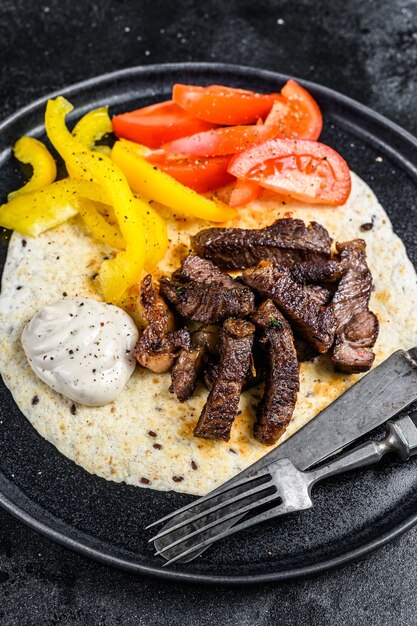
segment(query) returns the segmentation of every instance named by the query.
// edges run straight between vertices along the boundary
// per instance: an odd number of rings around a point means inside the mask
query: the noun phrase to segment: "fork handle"
[[[387,453],[391,452],[396,453],[399,458],[403,460],[407,460],[411,453],[409,444],[401,428],[400,421],[396,422],[390,421],[386,424],[387,434],[383,440],[366,442],[325,465],[318,468],[307,473],[311,481],[310,486],[327,477],[343,473],[347,471],[370,465],[376,463]]]

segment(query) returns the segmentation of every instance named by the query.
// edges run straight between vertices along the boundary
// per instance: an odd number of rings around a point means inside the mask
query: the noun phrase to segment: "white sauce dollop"
[[[38,311],[22,331],[22,344],[30,365],[37,376],[57,392],[81,404],[92,406],[99,406],[109,403],[119,396],[134,370],[136,361],[132,358],[132,352],[138,338],[138,331],[131,317],[118,307],[86,298],[65,298]]]

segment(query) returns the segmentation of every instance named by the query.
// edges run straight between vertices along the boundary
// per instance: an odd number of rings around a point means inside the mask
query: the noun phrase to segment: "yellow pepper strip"
[[[18,231],[19,233],[31,236],[36,236],[46,230],[56,226],[76,215],[78,211],[77,196],[66,188],[65,181],[58,181],[40,190],[26,193],[16,197],[6,204],[0,205],[0,225],[6,228]]]
[[[148,271],[152,271],[165,255],[168,247],[168,234],[165,220],[146,202],[139,198],[134,198],[139,212],[140,211],[146,224],[146,245],[145,266]]]
[[[77,168],[87,171],[102,188],[114,209],[119,225],[121,233],[126,245],[126,250],[119,252],[115,258],[103,262],[99,271],[99,280],[104,298],[108,302],[115,304],[120,303],[126,290],[140,280],[144,265],[146,249],[146,222],[124,176],[111,160],[98,153],[84,151],[75,154],[74,158]]]
[[[111,225],[98,211],[92,202],[85,198],[78,198],[78,209],[80,215],[88,229],[96,240],[100,242],[120,250],[125,249],[125,244],[117,225]]]
[[[52,183],[56,177],[56,164],[54,159],[44,144],[34,138],[28,137],[22,137],[16,143],[13,148],[15,157],[22,163],[29,164],[33,167],[33,174],[29,181],[19,189],[8,194],[8,200],[11,200],[19,195],[40,189]]]
[[[112,132],[112,124],[108,114],[108,107],[102,107],[89,112],[78,121],[72,132],[72,136],[81,143],[84,147],[92,150],[95,149],[95,143],[101,139],[105,135]]]
[[[118,249],[123,249],[125,245],[118,226],[110,224],[98,211],[95,204],[84,196],[101,203],[107,199],[100,186],[93,183],[66,178],[51,184],[38,191],[30,192],[17,197],[0,207],[0,225],[6,228],[12,229],[29,236],[35,236],[64,222],[79,213],[95,239],[103,243]],[[102,204],[103,209],[107,212],[113,209],[107,205]]]
[[[109,199],[101,187],[101,186],[88,180],[82,180],[68,177],[59,181],[67,192],[75,195],[79,195],[92,201],[104,204],[109,204]]]
[[[65,121],[66,115],[73,110],[74,106],[64,98],[60,96],[53,100],[48,100],[45,113],[45,126],[48,137],[54,147],[64,160],[70,175],[76,178],[90,180],[90,177],[86,170],[77,165],[75,159],[75,154],[86,150],[85,146],[78,139],[74,138],[67,128]]]
[[[115,143],[112,150],[111,158],[124,174],[133,190],[148,199],[152,199],[184,215],[216,222],[228,221],[237,215],[237,211],[228,205],[207,198],[186,187],[167,174],[146,161],[143,155],[143,147],[127,140],[120,140]]]

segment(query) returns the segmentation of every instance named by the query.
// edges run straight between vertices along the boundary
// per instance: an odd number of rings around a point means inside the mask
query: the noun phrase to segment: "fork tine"
[[[253,509],[266,504],[277,497],[276,493],[274,493],[250,504],[233,511],[197,529],[169,544],[154,554],[161,555],[170,549],[212,528],[219,525],[223,522],[245,514],[249,512]]]
[[[227,537],[239,531],[266,520],[287,513],[292,512],[291,510],[287,510],[285,503],[283,503],[274,509],[264,512],[250,519],[235,525],[223,531],[196,544],[175,556],[162,565],[165,567],[176,562],[182,558],[188,556],[194,552],[206,547],[219,540],[225,537]],[[273,515],[270,514],[274,511]]]
[[[181,528],[198,520],[199,519],[238,501],[251,496],[257,493],[259,493],[274,485],[272,478],[270,480],[258,486],[240,493],[231,498],[224,499],[219,503],[207,509],[204,509],[191,517],[187,517],[173,526],[171,526],[162,531],[150,539],[149,542],[157,540]],[[214,499],[215,495],[211,498]]]
[[[204,503],[216,496],[223,494],[237,487],[250,482],[267,474],[266,472],[259,474],[255,474],[252,476],[244,478],[231,484],[227,483],[225,487],[220,486],[205,496],[199,498],[179,509],[178,509],[148,525],[145,529],[146,530],[159,524],[167,521],[187,511],[192,508]]]

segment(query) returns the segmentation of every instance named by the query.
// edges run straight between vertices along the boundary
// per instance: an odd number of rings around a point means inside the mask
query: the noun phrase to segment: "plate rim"
[[[364,556],[395,539],[417,524],[417,511],[377,537],[343,553],[313,564],[288,570],[258,574],[232,575],[216,575],[168,570],[157,564],[153,567],[112,555],[106,551],[98,549],[79,539],[74,539],[38,518],[34,512],[29,513],[0,490],[0,505],[6,512],[47,538],[69,549],[106,565],[141,575],[148,575],[164,580],[180,582],[231,585],[244,585],[257,583],[286,581],[316,575],[339,567]],[[135,75],[172,71],[215,71],[247,76],[255,78],[275,79],[279,82],[293,78],[309,89],[341,104],[355,113],[373,121],[384,128],[416,153],[415,163],[393,148],[387,143],[369,132],[365,140],[378,146],[417,182],[417,139],[408,131],[388,118],[348,96],[323,85],[278,72],[245,65],[223,63],[191,62],[165,63],[133,66],[95,76],[54,91],[31,102],[0,121],[0,134],[20,119],[35,111],[49,99],[60,95],[69,96],[84,89],[90,89],[97,84],[101,85],[113,80]],[[21,493],[21,489],[0,472],[1,476],[7,484]],[[11,151],[10,146],[0,154],[0,167]],[[86,532],[75,529],[78,534],[88,539]],[[48,512],[53,519],[61,519]]]

